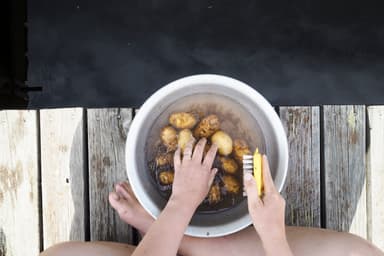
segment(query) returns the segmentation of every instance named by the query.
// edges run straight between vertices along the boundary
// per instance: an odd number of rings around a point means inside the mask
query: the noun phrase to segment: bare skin
[[[181,235],[187,224],[184,218],[175,222],[185,226],[178,231],[180,236],[179,241],[173,242],[176,247],[168,247],[171,243],[169,234],[164,234],[164,226],[168,221],[154,220],[141,206],[135,197],[128,183],[124,182],[117,184],[114,191],[110,193],[109,200],[112,207],[116,210],[123,221],[139,230],[144,237],[138,248],[133,246],[116,243],[102,242],[68,242],[51,247],[40,255],[46,256],[55,255],[110,255],[114,256],[131,255],[159,255],[150,251],[159,252],[166,254],[173,250],[173,255],[177,253],[181,255],[221,255],[337,255],[364,255],[383,256],[384,254],[368,242],[354,235],[326,230],[312,228],[284,227],[284,212],[285,202],[276,190],[271,180],[267,161],[264,156],[263,161],[264,170],[265,195],[262,199],[258,197],[254,180],[246,177],[244,181],[248,196],[248,206],[250,214],[254,221],[254,225],[234,234],[217,238],[197,238]],[[204,191],[210,186],[200,188],[194,193],[184,189],[183,176],[175,174],[175,183],[180,182],[180,189],[175,196],[183,202],[187,199],[195,208],[208,191]],[[169,206],[169,212],[163,215],[164,220],[175,217],[172,213],[175,207],[185,207],[176,200]],[[205,166],[206,175],[203,181],[209,184],[214,173],[210,166]],[[184,176],[190,182],[193,177],[198,184],[198,177]],[[186,214],[190,214],[191,208],[186,207]],[[164,240],[159,239],[159,232],[164,236]],[[192,194],[194,198],[186,198]],[[160,241],[167,241],[165,244]]]
[[[294,255],[320,255],[318,256],[331,255],[339,256],[346,255],[372,255],[383,256],[384,254],[368,242],[356,236],[350,234],[315,228],[293,227],[286,226],[286,232],[287,238]],[[259,237],[254,228],[251,226],[241,231],[224,237],[216,238],[203,239],[184,236],[179,249],[179,255],[221,255],[264,255],[262,245]],[[122,182],[115,186],[115,191],[110,193],[109,200],[112,207],[118,212],[121,219],[128,224],[133,226],[137,229],[144,235],[154,220],[141,206],[136,199],[128,183]],[[97,256],[107,255],[116,256],[131,255],[136,247],[120,243],[104,242],[67,242],[53,246],[41,254],[43,256],[66,256],[89,255]]]
[[[315,228],[291,227],[286,226],[287,239],[294,254],[295,255],[317,255],[321,256],[326,255],[372,255],[383,256],[384,254],[368,242],[356,236],[350,234]],[[217,238],[202,239],[184,236],[179,249],[179,254],[186,255],[263,255],[261,242],[259,236],[251,226],[237,233],[223,237]],[[110,193],[109,200],[112,207],[118,212],[121,219],[128,224],[133,226],[137,229],[144,235],[154,221],[154,219],[143,209],[134,196],[132,191],[127,182],[123,182],[115,185],[115,191]],[[41,254],[43,256],[67,256],[88,255],[98,256],[107,255],[116,256],[131,255],[135,247],[130,245],[108,242],[67,242],[53,246]]]
[[[264,196],[260,198],[256,189],[257,185],[255,180],[251,174],[247,173],[244,176],[244,184],[248,199],[248,209],[253,221],[253,226],[259,235],[264,251],[266,255],[280,255],[293,256],[293,253],[287,240],[284,221],[285,211],[285,201],[274,186],[274,183],[270,173],[269,165],[266,156],[263,156],[262,165],[264,188]]]

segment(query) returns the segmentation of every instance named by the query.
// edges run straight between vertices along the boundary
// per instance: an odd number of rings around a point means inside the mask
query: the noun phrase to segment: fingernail
[[[113,192],[112,197],[114,200],[119,200],[119,194],[118,196],[115,192],[114,194]]]
[[[248,173],[245,173],[244,176],[244,180],[247,181],[251,181],[253,178],[252,174]]]

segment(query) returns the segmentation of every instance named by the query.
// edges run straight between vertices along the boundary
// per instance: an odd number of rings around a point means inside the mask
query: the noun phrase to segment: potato
[[[238,165],[234,159],[227,157],[221,157],[219,158],[221,166],[224,171],[229,174],[235,174],[238,170]]]
[[[176,150],[177,146],[177,131],[171,126],[166,126],[161,130],[161,134],[160,136],[163,143],[167,148],[168,151],[172,151]]]
[[[211,140],[212,144],[216,144],[217,145],[219,154],[226,156],[230,154],[231,154],[233,145],[232,146],[233,143],[231,137],[226,133],[222,131],[218,131],[212,135]]]
[[[234,193],[234,194],[238,193],[240,189],[240,185],[239,183],[233,176],[229,175],[224,175],[222,179],[224,184],[224,186],[228,193]]]
[[[219,118],[215,115],[209,115],[201,120],[201,121],[197,126],[194,131],[194,135],[196,139],[198,139],[202,137],[206,137],[207,138],[211,136],[213,134],[220,129],[220,125]]]
[[[182,152],[183,152],[187,144],[190,140],[194,139],[193,135],[192,134],[191,130],[187,129],[184,129],[180,131],[178,135],[178,146],[180,147],[181,151]]]
[[[180,129],[189,129],[193,128],[196,124],[197,122],[197,118],[193,114],[186,112],[178,112],[170,115],[169,119],[169,123],[174,127]]]
[[[251,151],[249,148],[249,147],[245,141],[241,139],[237,139],[235,140],[234,141],[234,156],[237,161],[242,164],[243,159],[243,155],[252,155]]]
[[[221,199],[220,187],[217,183],[212,185],[208,194],[208,200],[209,204],[214,204],[218,203]]]
[[[155,162],[156,160],[156,165],[159,166],[172,165],[173,163],[173,153],[167,153],[165,154],[161,154],[157,156],[156,157]]]
[[[174,177],[174,172],[169,170],[170,171],[164,171],[159,173],[159,180],[162,185],[169,185],[173,183]]]

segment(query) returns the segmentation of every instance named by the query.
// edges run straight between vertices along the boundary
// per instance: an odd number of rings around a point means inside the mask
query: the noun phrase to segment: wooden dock
[[[107,198],[115,183],[126,179],[126,172],[124,154],[126,135],[135,113],[135,109],[127,108],[93,109],[68,108],[59,109],[19,111],[9,110],[0,111],[0,256],[15,256],[36,255],[42,250],[58,242],[70,240],[104,240],[137,243],[137,233],[122,222],[109,205]],[[287,133],[290,152],[289,173],[283,194],[287,201],[286,222],[290,225],[321,227],[342,231],[349,231],[370,240],[384,251],[384,106],[337,106],[276,107]]]

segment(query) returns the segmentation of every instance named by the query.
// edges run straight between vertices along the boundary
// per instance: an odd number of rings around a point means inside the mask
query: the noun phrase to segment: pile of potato
[[[232,194],[232,195],[241,193],[242,167],[242,158],[244,154],[251,154],[250,148],[244,140],[240,139],[233,140],[229,134],[220,129],[220,121],[217,115],[213,114],[204,116],[191,112],[179,112],[173,113],[169,116],[169,124],[161,129],[160,136],[161,143],[160,146],[162,150],[157,150],[158,153],[153,161],[158,185],[164,190],[171,189],[174,177],[173,160],[173,156],[176,149],[180,146],[182,153],[188,141],[194,138],[196,142],[203,137],[207,138],[207,144],[205,150],[205,154],[209,149],[210,145],[215,144],[218,146],[218,153],[214,162],[214,167],[218,168],[218,172],[212,185],[209,193],[205,201],[210,205],[216,204],[224,199],[225,195]]]

